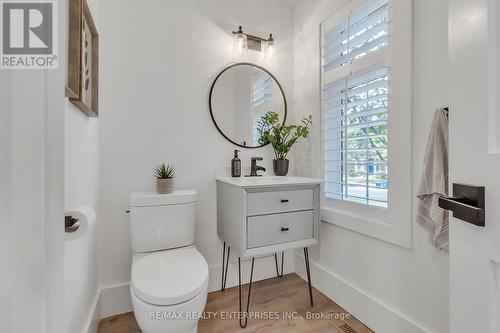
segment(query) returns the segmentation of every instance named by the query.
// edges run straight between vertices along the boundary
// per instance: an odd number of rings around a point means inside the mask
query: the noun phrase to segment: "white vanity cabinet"
[[[217,230],[219,237],[241,257],[252,257],[297,248],[304,248],[319,243],[320,207],[320,180],[301,177],[269,177],[239,178],[217,177]]]

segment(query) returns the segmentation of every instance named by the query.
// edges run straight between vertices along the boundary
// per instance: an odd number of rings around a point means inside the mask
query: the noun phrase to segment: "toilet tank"
[[[196,190],[177,190],[170,194],[161,194],[145,192],[139,192],[131,193],[130,198],[130,225],[132,249],[133,253],[139,253],[170,249],[191,245],[195,243],[196,201],[197,195]]]

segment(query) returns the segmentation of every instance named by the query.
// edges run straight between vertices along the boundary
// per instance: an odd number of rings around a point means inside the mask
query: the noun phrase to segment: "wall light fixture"
[[[267,39],[263,38],[243,32],[242,26],[239,26],[238,30],[232,32],[234,36],[233,53],[239,55],[248,50],[248,49],[256,51],[262,52],[267,59],[273,59],[275,50],[275,41],[271,33]]]

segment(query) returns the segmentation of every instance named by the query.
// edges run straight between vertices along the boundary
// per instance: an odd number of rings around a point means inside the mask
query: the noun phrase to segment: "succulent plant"
[[[173,166],[169,164],[165,165],[164,163],[160,165],[158,165],[155,169],[154,174],[156,178],[161,179],[170,179],[174,178],[175,174],[175,171]]]

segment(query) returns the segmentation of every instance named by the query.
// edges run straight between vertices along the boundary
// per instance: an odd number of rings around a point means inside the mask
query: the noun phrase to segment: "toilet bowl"
[[[206,304],[209,275],[207,262],[195,246],[196,191],[192,190],[181,190],[168,194],[144,193],[132,193],[130,197],[130,217],[131,237],[133,254],[130,289],[132,304],[137,322],[143,333],[190,333],[197,332],[197,325]]]
[[[150,254],[135,256],[132,264],[131,287],[132,304],[137,322],[144,333],[171,333],[196,332],[198,320],[202,314],[206,303],[208,282],[208,266],[204,258],[196,248],[192,247],[157,252]]]

